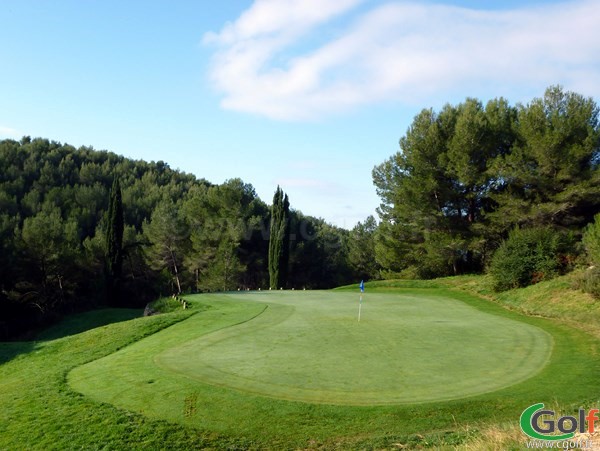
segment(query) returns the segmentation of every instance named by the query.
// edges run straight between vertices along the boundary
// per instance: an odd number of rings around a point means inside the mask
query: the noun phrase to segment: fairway
[[[494,391],[520,382],[538,373],[549,360],[552,349],[552,337],[540,328],[518,321],[484,312],[450,296],[430,295],[424,294],[372,293],[365,295],[358,322],[359,294],[348,292],[259,292],[225,295],[203,295],[187,297],[193,302],[205,303],[209,308],[170,328],[160,332],[114,354],[76,369],[70,374],[70,383],[79,391],[98,399],[127,407],[149,398],[148,385],[152,384],[159,395],[162,383],[167,399],[176,379],[183,377],[189,381],[272,398],[310,403],[346,405],[382,405],[420,403],[456,399]],[[140,394],[121,395],[132,389]],[[155,374],[155,378],[147,381],[147,374]]]

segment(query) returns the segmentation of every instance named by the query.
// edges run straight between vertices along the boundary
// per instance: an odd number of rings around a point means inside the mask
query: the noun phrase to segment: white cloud
[[[511,10],[478,10],[425,3],[394,2],[379,4],[352,14],[361,0],[258,0],[234,22],[226,24],[220,32],[205,34],[204,43],[215,46],[210,78],[222,96],[222,107],[284,120],[306,120],[376,102],[422,103],[449,90],[459,90],[470,96],[475,86],[500,87],[536,87],[538,91],[555,82],[587,95],[600,95],[600,26],[600,8],[595,0],[582,0]],[[336,33],[323,33],[336,20]],[[319,42],[307,49],[305,42]],[[497,96],[506,94],[498,88]]]
[[[21,137],[21,133],[17,130],[13,128],[5,126],[0,126],[0,138],[9,139],[7,138],[14,139],[19,138]]]
[[[339,14],[346,12],[364,0],[256,0],[252,6],[247,10],[233,23],[227,23],[219,33],[207,33],[203,40],[208,43],[214,42],[229,45],[235,45],[248,40],[264,38],[270,36],[276,36],[277,40],[281,41],[283,37],[297,35],[316,25],[327,21]]]

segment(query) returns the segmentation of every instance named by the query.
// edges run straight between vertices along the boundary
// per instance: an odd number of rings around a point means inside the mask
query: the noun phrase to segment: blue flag
[[[361,293],[364,293],[364,282],[362,279],[359,285],[359,287],[361,291]]]

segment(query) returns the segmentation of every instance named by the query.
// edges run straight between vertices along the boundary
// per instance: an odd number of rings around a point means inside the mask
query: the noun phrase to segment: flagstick
[[[362,298],[363,300],[362,293],[360,296],[359,305],[358,318],[358,322],[360,322],[361,316]]]

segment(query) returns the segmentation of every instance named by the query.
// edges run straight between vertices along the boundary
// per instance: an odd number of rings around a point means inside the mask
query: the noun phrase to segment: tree
[[[383,201],[379,209],[382,225],[376,239],[376,259],[388,269],[399,271],[412,267],[417,268],[417,276],[430,277],[452,274],[483,265],[479,232],[485,229],[478,226],[490,208],[489,196],[494,184],[488,169],[491,162],[503,148],[494,142],[492,122],[488,117],[500,110],[504,103],[500,100],[489,103],[486,110],[476,99],[469,99],[456,107],[447,104],[439,114],[428,108],[418,114],[400,143],[401,151],[373,170],[374,183]]]
[[[315,272],[314,281],[311,281],[313,286],[317,288],[326,288],[338,286],[349,283],[352,279],[351,269],[348,260],[348,245],[349,231],[330,224],[321,219],[317,219],[315,224],[316,234],[315,238],[317,250],[317,258],[306,262],[307,264],[315,267]]]
[[[47,206],[35,216],[25,219],[21,232],[21,242],[25,256],[23,264],[28,277],[20,283],[24,288],[23,298],[28,300],[43,312],[65,302],[68,293],[67,289],[69,280],[73,275],[73,269],[77,248],[77,228],[74,221],[64,221],[59,208]]]
[[[289,200],[287,194],[284,194],[280,187],[278,186],[273,199],[273,204],[271,210],[271,216],[269,250],[269,255],[268,262],[270,282],[270,288],[277,289],[286,286],[289,260]]]
[[[111,190],[107,215],[106,242],[106,281],[107,295],[109,304],[116,305],[120,305],[120,292],[123,258],[123,236],[124,226],[122,200],[121,190],[118,178],[115,176]]]
[[[155,269],[160,271],[164,270],[168,270],[175,284],[175,289],[178,294],[182,292],[182,283],[181,281],[184,257],[187,251],[189,230],[186,223],[182,217],[177,206],[171,200],[165,200],[159,204],[152,214],[150,221],[144,224],[144,233],[151,244],[147,253],[150,265]]]
[[[352,229],[348,243],[348,261],[355,274],[356,279],[366,280],[379,278],[379,272],[380,268],[376,260],[375,245],[375,236],[377,229],[377,222],[371,214],[363,223],[360,222]]]
[[[239,243],[227,238],[220,241],[217,248],[215,249],[211,265],[207,267],[203,273],[204,279],[202,286],[214,291],[230,291],[239,288],[239,283],[240,277],[246,268],[241,262],[238,255]]]
[[[349,284],[354,280],[348,257],[348,244],[350,232],[346,230],[327,223],[322,219],[304,215],[299,211],[290,211],[290,238],[289,276],[287,280],[287,287],[320,289]]]
[[[186,254],[184,263],[192,274],[195,287],[200,290],[228,290],[243,287],[260,287],[265,285],[266,277],[266,258],[268,250],[265,241],[267,230],[260,229],[268,212],[266,205],[258,198],[252,185],[246,184],[239,179],[232,179],[219,186],[201,187],[191,190],[182,207],[185,218],[190,228],[190,236],[191,248]]]
[[[534,99],[529,105],[512,107],[503,99],[492,100],[484,107],[477,99],[468,99],[457,106],[446,105],[439,114],[428,108],[417,115],[405,135],[400,140],[401,151],[374,169],[373,178],[382,202],[379,211],[382,222],[376,235],[376,259],[386,268],[399,273],[409,268],[419,277],[432,277],[470,271],[480,271],[488,264],[492,254],[515,226],[536,227],[550,226],[578,231],[600,210],[600,135],[597,106],[593,100],[574,93],[565,92],[559,87],[549,87],[542,99]]]
[[[511,228],[513,224],[536,226],[547,224],[578,229],[590,221],[600,208],[600,172],[597,167],[600,162],[600,132],[598,120],[599,109],[594,100],[572,92],[566,92],[559,86],[553,86],[547,89],[543,97],[534,99],[530,104],[519,107],[516,127],[518,138],[510,153],[498,161],[496,167],[502,184],[494,200],[499,204],[492,220],[504,224],[505,229]]]
[[[16,256],[14,238],[14,232],[17,221],[16,218],[6,214],[0,214],[0,293],[5,293],[11,290],[17,273],[15,269],[15,260]]]

